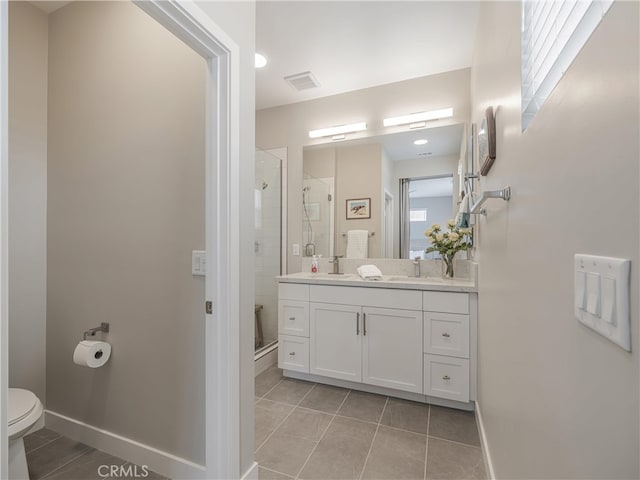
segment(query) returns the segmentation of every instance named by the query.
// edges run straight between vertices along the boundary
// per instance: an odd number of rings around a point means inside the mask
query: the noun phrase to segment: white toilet
[[[34,425],[41,418],[43,411],[43,407],[40,401],[35,394],[27,390],[15,388],[8,388],[8,409],[7,413],[8,419],[9,453],[9,480],[28,480],[29,476],[24,446],[23,437]]]

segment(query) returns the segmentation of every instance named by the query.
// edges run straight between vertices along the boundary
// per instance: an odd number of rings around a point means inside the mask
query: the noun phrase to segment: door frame
[[[240,144],[239,105],[239,47],[220,27],[191,0],[132,0],[135,4],[205,59],[207,63],[206,96],[206,158],[205,165],[206,206],[205,221],[207,264],[205,298],[213,303],[213,313],[207,315],[202,304],[205,326],[205,463],[202,467],[202,479],[240,478],[240,313],[239,280],[240,276],[239,235],[240,230],[239,209],[240,198],[239,151]],[[0,2],[0,478],[8,478],[7,403],[8,384],[8,125],[8,2]]]

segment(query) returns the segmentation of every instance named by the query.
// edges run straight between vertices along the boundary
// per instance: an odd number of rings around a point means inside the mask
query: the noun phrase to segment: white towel
[[[346,258],[352,258],[359,259],[368,257],[368,230],[349,230],[347,234],[347,241]]]
[[[365,280],[382,280],[382,272],[374,265],[363,265],[359,267],[358,266],[357,271],[361,278]]]

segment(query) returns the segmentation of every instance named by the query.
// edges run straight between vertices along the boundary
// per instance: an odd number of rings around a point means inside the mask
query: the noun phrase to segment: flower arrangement
[[[453,260],[457,252],[471,248],[472,244],[472,228],[461,228],[456,226],[455,220],[448,220],[447,224],[449,231],[442,231],[440,224],[433,224],[429,229],[425,230],[424,234],[430,241],[432,245],[425,250],[425,253],[430,253],[436,251],[441,255],[443,262],[443,276],[447,278],[454,278]]]

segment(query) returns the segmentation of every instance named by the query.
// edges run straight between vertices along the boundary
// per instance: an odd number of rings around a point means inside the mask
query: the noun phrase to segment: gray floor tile
[[[376,434],[363,475],[362,479],[424,479],[426,447],[427,437],[417,434],[380,426]]]
[[[313,386],[315,384],[307,382],[290,379],[284,379],[264,397],[270,400],[293,405],[296,405],[300,402]]]
[[[339,415],[370,422],[378,423],[384,407],[387,397],[363,392],[351,391],[349,395],[337,414]]]
[[[426,435],[428,426],[429,405],[398,399],[389,398],[388,402],[380,422],[383,425],[402,429]]]
[[[474,412],[471,412],[436,406],[432,406],[431,409],[429,425],[429,435],[444,439],[450,440],[475,446],[480,446],[480,441]]]
[[[337,412],[345,398],[349,392],[349,390],[342,388],[323,385],[316,385],[314,389],[308,394],[300,404],[300,406],[316,410],[333,414]]]
[[[455,443],[430,437],[428,439],[426,479],[431,480],[441,480],[485,479],[486,477],[482,452],[480,448]]]
[[[297,407],[278,429],[276,432],[316,442],[320,440],[332,419],[331,415],[309,410],[302,409]]]
[[[267,469],[259,466],[258,475],[259,480],[286,480],[293,479],[293,477],[276,472]]]
[[[88,480],[101,479],[110,474],[112,466],[118,467],[124,464],[124,460],[118,458],[97,450],[92,450],[87,453],[79,457],[46,477],[47,480]]]
[[[300,476],[303,479],[357,479],[362,471],[376,430],[376,425],[346,418],[335,417],[324,436],[311,456]]]
[[[271,367],[260,374],[255,378],[255,395],[258,397],[262,397],[270,390],[279,382],[283,379],[282,370],[275,367]]]
[[[47,428],[43,428],[38,430],[23,437],[24,444],[25,448],[25,452],[29,452],[34,450],[54,440],[61,435],[56,432]]]
[[[264,399],[260,399],[255,408],[255,448],[257,449],[285,418],[293,410],[293,406],[275,402]]]
[[[86,445],[80,443],[65,437],[59,437],[51,442],[33,451],[27,453],[27,460],[30,476],[32,480],[42,478],[92,449]]]
[[[288,475],[295,476],[304,464],[317,442],[293,436],[275,432],[256,453],[255,458],[259,465]]]

